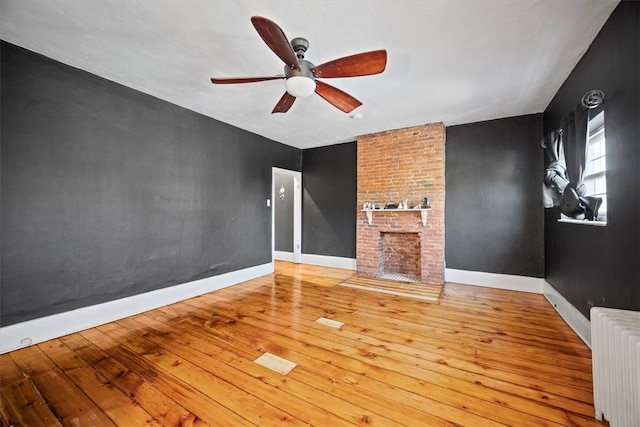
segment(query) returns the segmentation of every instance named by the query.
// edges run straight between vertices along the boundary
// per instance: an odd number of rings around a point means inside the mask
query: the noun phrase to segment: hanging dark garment
[[[587,129],[589,117],[589,110],[578,104],[573,112],[563,118],[561,124],[561,128],[552,132],[542,141],[549,163],[544,173],[543,202],[545,207],[557,206],[564,215],[573,218],[583,218],[589,220],[597,219],[597,213],[603,199],[597,197],[585,196],[586,190],[582,182],[586,155]]]
[[[546,208],[558,207],[565,188],[569,182],[566,176],[566,165],[564,153],[564,145],[562,139],[562,129],[552,131],[540,142],[544,149],[547,159],[548,165],[544,173],[542,193],[543,206]]]
[[[561,124],[564,137],[566,166],[567,168],[567,177],[569,180],[571,188],[573,188],[579,196],[584,196],[586,190],[582,182],[586,155],[587,130],[589,115],[589,111],[580,104],[575,107],[573,112],[564,117]]]

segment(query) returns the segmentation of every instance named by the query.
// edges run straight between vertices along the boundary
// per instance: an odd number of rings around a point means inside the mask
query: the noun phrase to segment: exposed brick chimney
[[[443,123],[433,123],[419,126],[365,135],[358,138],[357,147],[357,191],[358,197],[356,257],[358,274],[369,276],[380,276],[386,268],[397,269],[399,274],[407,274],[406,271],[416,271],[422,283],[444,284],[444,225],[445,191],[445,129]],[[408,199],[409,208],[418,205],[425,196],[430,198],[431,208],[428,212],[427,224],[423,226],[420,213],[389,210],[374,211],[370,226],[365,213],[361,211],[364,201],[374,201],[377,207],[384,207],[385,203],[397,203]],[[384,243],[398,246],[393,248],[387,248],[387,260],[385,268]],[[419,255],[406,255],[410,249],[419,251]],[[392,239],[384,233],[410,233],[395,235]],[[406,259],[408,265],[397,265],[400,259]],[[419,258],[419,268],[414,266]],[[388,261],[390,253],[393,261]],[[419,244],[415,243],[418,235]]]

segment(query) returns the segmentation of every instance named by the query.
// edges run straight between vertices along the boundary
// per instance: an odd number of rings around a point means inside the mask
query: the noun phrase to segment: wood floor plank
[[[305,425],[302,421],[260,399],[256,399],[252,393],[255,389],[247,386],[242,376],[237,373],[233,384],[218,375],[222,367],[217,365],[214,373],[201,368],[199,364],[214,362],[210,360],[193,360],[197,357],[204,359],[206,355],[196,355],[187,348],[183,350],[190,352],[191,360],[174,353],[175,348],[171,347],[158,346],[152,340],[148,330],[141,324],[140,329],[140,335],[135,334],[135,329],[125,329],[131,324],[131,320],[125,319],[117,323],[122,327],[118,332],[126,334],[129,342],[137,342],[138,347],[149,346],[140,355],[157,369],[162,371],[192,385],[210,398],[216,400],[220,399],[227,408],[245,418],[250,422],[260,426],[299,425]],[[258,380],[253,383],[253,387],[258,387],[261,382]],[[156,351],[152,350],[157,346],[162,349]]]
[[[22,380],[24,376],[22,372],[12,359],[10,354],[2,354],[0,357],[0,386],[1,386]]]
[[[73,334],[60,339],[64,344],[73,349],[75,354],[82,358],[94,369],[124,393],[135,404],[139,405],[163,425],[176,426],[190,425],[196,427],[207,425],[195,415],[185,409],[124,365],[96,346],[80,334]]]
[[[91,396],[98,407],[117,425],[128,423],[132,425],[161,426],[150,414],[133,402],[127,396],[117,389],[103,376],[90,367],[85,361],[74,355],[73,351],[57,339],[38,345],[40,349],[82,389],[87,395]]]
[[[288,337],[288,331],[294,330],[307,335],[303,341],[307,343],[312,343],[357,359],[362,354],[368,354],[367,359],[376,360],[376,365],[384,367],[392,371],[401,369],[402,374],[410,376],[415,379],[429,383],[433,389],[448,388],[463,390],[468,399],[484,399],[492,402],[501,401],[515,410],[534,415],[547,408],[546,412],[551,421],[561,423],[566,420],[563,410],[553,411],[548,408],[548,402],[538,403],[532,400],[488,387],[482,381],[497,384],[498,382],[487,377],[450,368],[443,360],[432,362],[413,356],[391,351],[386,346],[360,347],[363,343],[337,336],[328,340],[326,335],[309,333],[311,328],[285,323],[279,328],[274,327],[276,319],[265,322],[266,319],[253,319],[249,316],[243,315],[242,320],[233,326],[239,328],[244,323],[251,324],[253,332],[258,330],[259,325],[268,323],[272,326],[269,330]],[[219,306],[211,307],[216,313],[222,313],[230,319],[235,315],[233,310],[222,310]],[[521,423],[525,423],[525,415],[516,414]],[[451,404],[458,401],[450,399],[443,402]],[[532,420],[531,425],[537,425],[538,419]],[[443,371],[456,376],[448,376]]]
[[[382,382],[368,378],[365,372],[345,370],[341,368],[331,377],[332,381],[340,380],[347,384],[360,386],[357,393],[365,393],[380,390],[380,394],[375,396],[373,400],[379,402],[380,396],[395,398],[394,405],[399,406],[413,402],[417,405],[413,409],[424,407],[428,407],[430,412],[421,412],[421,416],[415,419],[422,420],[430,420],[429,425],[442,425],[442,420],[433,416],[433,408],[438,407],[441,412],[458,414],[456,409],[405,391],[400,388],[396,388]],[[309,365],[310,361],[314,361],[319,367],[315,375],[331,371],[336,364],[336,354],[330,351],[324,352],[320,349],[310,349],[311,356],[305,356],[304,354],[275,343],[271,340],[257,342],[254,334],[247,335],[235,330],[231,335],[227,335],[218,327],[219,322],[196,320],[211,338],[211,333],[221,336],[222,341],[230,341],[235,345],[243,345],[250,349],[263,348],[280,354],[289,355],[295,360],[306,359],[307,363],[299,365],[290,375],[295,375]],[[474,420],[473,415],[460,410],[459,417]],[[482,420],[485,425],[492,424],[487,420]],[[190,319],[194,320],[196,316],[188,315]],[[228,320],[222,323],[229,324]],[[166,307],[162,310],[172,309]]]
[[[530,399],[560,407],[567,407],[578,413],[590,415],[592,411],[592,392],[584,392],[539,382],[532,382],[529,378],[506,372],[490,367],[485,367],[453,357],[435,354],[417,347],[394,342],[393,336],[387,335],[384,340],[372,336],[370,327],[366,336],[361,333],[362,326],[355,325],[350,321],[336,336],[344,338],[343,342],[348,345],[360,341],[382,348],[387,352],[394,355],[402,354],[418,359],[410,363],[429,363],[428,369],[439,371],[458,378],[475,382],[479,382],[494,389],[514,394],[520,394]],[[311,318],[307,318],[305,323],[292,325],[285,322],[281,324],[285,327],[304,330],[323,338],[326,331],[314,323]],[[267,317],[258,313],[255,317],[270,323],[281,323],[279,316]],[[258,306],[250,306],[254,311],[259,312]],[[251,309],[247,304],[243,304],[243,310]],[[536,388],[529,388],[532,384],[536,384]],[[470,379],[469,374],[476,376]],[[572,398],[564,398],[567,394]]]
[[[183,355],[193,361],[200,360],[203,368],[208,369],[227,380],[232,380],[237,384],[243,377],[246,382],[246,388],[251,390],[260,399],[287,407],[287,411],[306,422],[313,421],[325,425],[356,425],[364,418],[369,420],[369,424],[390,426],[399,425],[394,421],[381,415],[374,415],[348,401],[340,400],[320,389],[308,386],[293,379],[291,375],[285,376],[272,373],[250,361],[261,352],[257,350],[245,357],[241,357],[212,344],[211,339],[203,340],[191,335],[167,332],[166,324],[153,319],[147,315],[140,315],[128,320],[153,329],[146,333],[152,341]],[[241,376],[237,371],[247,374]],[[311,405],[304,405],[301,400]],[[317,405],[321,411],[314,408]]]
[[[354,271],[276,261],[275,273],[151,311],[0,356],[0,425],[74,425],[259,426],[300,425],[457,426],[603,426],[593,418],[591,352],[541,295],[446,283],[437,302],[421,301],[411,297],[374,293],[339,286],[343,281],[372,285],[379,279],[356,277]],[[265,351],[294,362],[298,365],[285,376],[252,362]],[[411,294],[426,290],[419,285],[391,281],[383,285]],[[332,328],[316,322],[319,316],[344,323],[340,328]],[[81,417],[93,414],[104,422]]]
[[[563,417],[562,420],[564,419]]]
[[[374,303],[370,303],[368,307],[362,305],[357,302],[350,302],[347,308],[340,301],[330,297],[322,298],[323,305],[316,304],[317,299],[313,299],[300,303],[304,306],[312,307],[315,305],[317,308],[322,309],[328,306],[338,308],[343,308],[353,311],[357,310],[360,313],[371,312],[375,317],[379,317],[380,312],[388,314],[387,319],[398,327],[411,327],[419,324],[425,314],[417,314],[407,313],[408,310],[402,310],[391,307],[389,300],[378,304],[374,312],[371,307]],[[447,331],[446,326],[441,324],[438,319],[441,312],[435,309],[429,312],[434,315],[428,325],[420,325],[419,328],[423,331],[425,327],[432,329],[424,331],[427,333],[439,333],[443,335],[457,333],[453,330]],[[480,344],[491,344],[495,338],[497,346],[509,336],[502,329],[497,329],[492,337],[486,334],[483,338],[485,342],[480,341]],[[570,363],[574,361],[575,356],[581,356],[576,349],[570,349],[571,357],[567,357],[563,354],[554,355],[555,363],[559,364],[566,359]],[[534,340],[521,338],[520,342],[526,344],[525,352],[530,351],[529,347],[533,344],[539,344]],[[586,353],[587,350],[583,343],[580,351],[582,351],[583,359],[578,361],[578,365],[581,367],[585,360],[589,358]],[[472,322],[467,325],[463,325],[464,332],[473,332]],[[560,349],[564,348],[560,342],[557,346],[546,345],[556,352]],[[456,335],[457,340],[468,335]],[[546,343],[540,343],[539,346],[544,346]],[[487,338],[491,339],[490,343]],[[571,366],[563,366],[568,368]]]
[[[31,382],[25,378],[16,382],[0,387],[0,398],[2,401],[1,410],[3,419],[7,426],[63,426],[46,404]]]
[[[542,342],[534,337],[527,338],[520,332],[514,332],[510,330],[498,329],[492,330],[488,329],[480,330],[468,324],[436,320],[430,321],[428,325],[420,325],[416,319],[393,310],[388,310],[389,317],[393,315],[393,319],[386,322],[384,326],[406,330],[419,331],[426,335],[438,337],[444,339],[451,339],[457,342],[463,342],[467,344],[474,343],[480,348],[491,349],[498,352],[502,352],[503,347],[507,346],[511,347],[520,345],[525,348],[518,352],[519,357],[541,361],[540,357],[528,357],[529,353],[536,353],[538,348],[544,348],[554,353],[552,357],[543,356],[543,360],[548,361],[553,360],[554,365],[569,369],[574,368],[581,370],[584,363],[590,359],[586,357],[584,351],[564,347],[560,345],[554,346],[549,342]],[[367,315],[364,309],[358,309],[358,315],[363,317]],[[436,318],[438,313],[434,311],[430,314]],[[377,317],[373,315],[369,317]]]
[[[385,338],[382,343],[393,342],[395,336],[397,336],[397,330],[388,328],[377,327],[371,329],[371,321],[368,319],[364,320],[353,317],[343,316],[342,319],[348,322],[341,333],[345,334],[349,331],[353,331],[357,338],[359,333],[362,337],[362,331],[366,329],[366,334],[360,339],[367,339],[370,337]],[[467,357],[463,357],[465,353],[454,353],[440,345],[434,346],[428,345],[430,338],[423,338],[419,335],[412,335],[403,330],[405,337],[405,341],[408,339],[408,352],[419,345],[421,349],[433,350],[436,354],[440,354],[439,359],[443,356],[450,358],[467,360],[478,364],[478,358],[472,354]],[[260,306],[254,306],[244,303],[242,308],[249,309],[254,309],[257,313],[261,311]],[[550,380],[567,371],[556,370]],[[498,361],[501,367],[505,362],[505,358],[503,354],[500,354],[501,360]],[[590,397],[590,387],[585,386]],[[275,313],[276,318],[280,318],[280,313]],[[486,362],[483,366],[491,368]],[[405,342],[400,342],[403,346]]]
[[[188,410],[209,425],[230,427],[239,426],[250,426],[255,425],[225,407],[219,403],[200,392],[197,388],[161,371],[140,356],[138,352],[130,350],[129,344],[125,345],[120,341],[107,334],[102,330],[117,332],[120,328],[109,328],[115,325],[105,325],[101,327],[92,329],[79,333],[93,343],[149,383],[171,397],[178,404]]]
[[[431,320],[429,325],[420,324],[421,317],[416,318],[411,315],[408,317],[397,309],[385,306],[375,309],[388,315],[382,316],[390,326],[404,331],[415,330],[445,339],[453,337],[456,342],[462,342],[467,346],[494,351],[503,355],[504,333],[496,330],[494,338],[484,333],[481,337],[468,333],[473,330],[468,326],[464,326],[462,331],[447,328],[441,325],[430,325],[438,320]],[[516,357],[523,357],[528,360],[543,361],[562,369],[574,369],[581,372],[585,362],[591,360],[577,354],[567,355],[557,352],[558,348],[553,348],[555,354],[547,356],[546,354],[532,356],[528,354],[535,352],[535,348],[529,348],[532,343],[520,341],[523,347]],[[340,308],[339,304],[335,299],[327,298],[322,298],[323,304],[317,304],[317,298],[312,298],[307,301],[298,303],[300,307],[318,308],[318,314],[327,317],[332,317],[335,312],[334,308],[330,310],[325,307],[331,307]],[[347,312],[357,310],[359,315],[364,314],[367,310],[366,306],[358,306],[358,301],[346,307]],[[282,302],[287,303],[286,298],[280,297],[274,303]],[[379,318],[376,312],[372,312],[372,318]],[[369,303],[368,306],[374,306],[374,303]],[[389,300],[384,303],[390,305]],[[364,299],[360,295],[359,300]],[[253,296],[258,294],[254,292]]]
[[[357,380],[349,380],[344,372],[333,365],[313,358],[279,347],[274,350],[292,359],[300,362],[297,368],[290,373],[288,377],[298,379],[309,386],[318,388],[339,397],[347,402],[352,402],[383,416],[392,412],[397,421],[406,425],[411,425],[418,419],[423,420],[427,426],[445,426],[450,424],[444,420],[437,418],[430,414],[402,404],[407,402],[403,399],[393,400],[394,394],[375,392],[381,387],[361,387]],[[188,337],[192,345],[207,346],[207,353],[216,352],[216,356],[222,358],[228,363],[236,365],[240,363],[238,356],[250,359],[260,352],[254,346],[248,345],[227,335],[217,336],[208,332],[206,327],[194,327],[182,321],[175,322],[176,316],[169,314],[162,314],[162,310],[157,310],[152,313],[145,314]],[[288,381],[278,386],[285,387],[291,382]],[[227,352],[221,347],[233,349]],[[218,349],[212,351],[211,346]],[[368,417],[365,413],[361,418]]]
[[[446,319],[450,319],[457,322],[463,321],[471,328],[478,327],[482,328],[486,324],[495,325],[491,327],[497,332],[503,332],[502,329],[510,331],[522,331],[522,334],[527,336],[532,335],[536,337],[545,337],[549,334],[557,334],[557,329],[552,329],[546,328],[537,333],[538,329],[530,320],[517,324],[505,322],[505,316],[491,317],[483,316],[483,322],[477,322],[477,316],[470,316],[466,314],[466,307],[460,307],[457,305],[453,305],[448,301],[444,301],[436,305],[410,305],[406,311],[410,313],[414,316],[422,316],[432,314],[438,314],[429,322],[439,323]],[[588,350],[582,341],[575,340],[575,335],[572,343],[556,342],[556,345],[565,346],[569,346],[575,349],[580,349],[586,352]]]
[[[315,340],[297,333],[294,337],[278,334],[277,328],[270,324],[267,329],[270,333],[268,339],[259,338],[264,334],[255,334],[255,327],[245,331],[241,322],[231,322],[232,318],[227,318],[220,314],[218,306],[214,312],[221,321],[210,323],[217,331],[224,328],[234,330],[229,332],[233,338],[269,351],[283,353],[284,349],[290,350],[312,356],[320,356],[323,361],[337,365],[347,372],[378,380],[378,383],[391,384],[398,390],[405,390],[420,396],[420,407],[428,407],[430,413],[438,417],[450,420],[463,426],[465,422],[472,422],[476,425],[504,425],[469,411],[469,407],[475,408],[474,404],[468,405],[468,401],[455,396],[431,396],[431,390],[426,389],[424,383],[418,384],[411,378],[391,372],[376,366],[371,366],[366,361],[371,357],[371,353],[365,349],[356,349],[349,355],[340,354],[345,350],[336,346],[324,346],[321,340]],[[439,397],[447,402],[442,402]]]
[[[11,356],[17,365],[38,391],[48,406],[59,420],[65,425],[81,426],[85,425],[102,426],[115,426],[111,420],[74,382],[70,377],[46,356],[37,345],[11,352]]]
[[[25,375],[10,354],[0,355],[0,426],[36,425],[49,426],[57,426],[62,425],[47,403],[45,399],[27,375]]]

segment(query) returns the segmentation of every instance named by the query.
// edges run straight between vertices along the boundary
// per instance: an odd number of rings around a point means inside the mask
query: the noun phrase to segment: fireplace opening
[[[419,282],[421,277],[421,256],[420,237],[418,233],[412,232],[380,232],[380,263],[377,276],[381,278],[404,281]]]

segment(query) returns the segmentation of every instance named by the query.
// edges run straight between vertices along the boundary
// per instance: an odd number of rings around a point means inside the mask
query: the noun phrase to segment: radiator
[[[597,307],[593,307],[590,312],[591,316],[592,357],[595,418],[602,421],[603,416],[609,422],[611,427],[640,427],[640,312]]]

